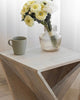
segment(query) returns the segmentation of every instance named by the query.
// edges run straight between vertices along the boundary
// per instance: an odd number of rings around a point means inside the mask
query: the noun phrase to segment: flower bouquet
[[[24,5],[21,11],[22,19],[22,21],[26,22],[24,23],[31,27],[33,26],[35,21],[38,22],[38,23],[43,25],[49,34],[51,42],[52,42],[52,46],[53,45],[56,47],[57,42],[56,39],[55,35],[53,35],[51,21],[51,15],[53,11],[54,7],[53,9],[53,0],[34,0],[30,1],[27,1]]]

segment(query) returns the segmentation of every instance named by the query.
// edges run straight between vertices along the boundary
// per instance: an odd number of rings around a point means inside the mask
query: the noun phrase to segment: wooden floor
[[[0,63],[0,100],[13,100],[10,92],[8,86],[7,81],[6,83],[4,72]]]
[[[80,100],[80,73],[71,87],[67,92],[64,97],[63,100]],[[0,64],[0,100],[13,100],[13,99],[9,90],[7,83],[5,79],[4,73],[2,68]]]

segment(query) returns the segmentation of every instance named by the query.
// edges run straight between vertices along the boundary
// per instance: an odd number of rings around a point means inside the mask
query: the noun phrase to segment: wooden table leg
[[[6,65],[6,63],[2,61],[2,65],[5,72],[6,77],[8,84],[13,96],[14,100],[38,100],[34,93],[32,92],[28,86],[24,84],[20,78],[7,66],[9,65]]]

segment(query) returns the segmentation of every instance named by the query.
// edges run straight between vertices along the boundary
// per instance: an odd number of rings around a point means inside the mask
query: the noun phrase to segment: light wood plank
[[[74,82],[70,88],[67,92],[62,100],[80,100],[80,72],[79,74]],[[13,99],[8,88],[7,82],[6,82],[3,84],[3,80],[5,80],[6,81],[4,75],[3,74],[4,71],[3,70],[0,65],[0,85],[1,83],[0,90],[0,100],[13,100]],[[7,95],[7,93],[8,93],[8,94]]]
[[[9,62],[8,60],[10,59],[7,59],[7,62],[3,63],[4,65],[2,66],[5,66],[5,64],[8,68],[9,70],[9,68],[12,69],[21,80],[22,81],[27,85],[29,86],[29,87],[35,94],[39,100],[50,100],[48,99],[53,100],[57,100],[56,95],[55,97],[54,93],[50,93],[50,92],[46,86],[45,85],[43,81],[42,79],[41,81],[41,79],[37,72],[33,70],[34,71],[28,70],[27,70],[25,66],[18,63],[14,64],[16,63],[11,63],[11,59]],[[12,87],[11,87],[12,91],[11,89],[12,92],[14,88]],[[7,77],[12,76],[14,76],[12,75],[14,74],[10,75]],[[15,93],[12,94],[16,95],[16,91]],[[11,79],[13,78],[9,79],[12,81]],[[2,61],[3,62],[6,60]],[[10,81],[9,82],[11,85]],[[9,71],[8,73],[10,73]],[[15,87],[15,84],[14,85]]]
[[[70,64],[63,66],[61,66],[61,67],[50,70],[42,72],[42,74],[45,79],[48,83],[51,88],[55,87],[56,84],[60,81],[73,69],[78,63],[77,61],[76,63]]]
[[[78,89],[74,89],[74,87],[72,88],[70,88],[67,92],[62,100],[80,100],[80,90]],[[78,81],[78,80],[77,79],[77,81]],[[76,86],[76,85],[75,84],[75,86]]]
[[[54,68],[56,68],[60,66],[60,67],[67,64],[72,63],[79,61],[80,61],[80,54],[68,49],[61,47],[59,51],[55,52],[45,52],[43,51],[39,48],[27,51],[26,50],[26,54],[21,56],[14,55],[12,51],[5,51],[0,53],[0,55],[3,55],[15,61],[23,64],[27,66],[29,70],[30,69],[40,70],[43,71],[48,70]]]
[[[71,73],[70,71],[58,84],[56,84],[56,86],[52,88],[53,90],[53,91],[58,98],[60,100],[62,100],[62,98],[66,92],[72,84],[78,75],[80,71],[80,64],[78,64],[72,71],[71,69]]]
[[[0,100],[13,100],[12,96],[10,95],[5,95],[7,96],[3,95],[5,96],[1,97],[0,96]]]
[[[14,72],[3,62],[2,63],[7,76],[6,78],[8,82],[10,88],[12,92],[14,99],[15,100],[38,100],[34,93],[30,90],[28,86],[24,84]]]

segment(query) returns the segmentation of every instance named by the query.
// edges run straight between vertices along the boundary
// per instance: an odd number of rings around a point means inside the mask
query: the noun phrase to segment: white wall
[[[71,48],[77,51],[80,51],[80,0],[61,0],[61,26],[60,24],[61,28],[62,38],[63,39],[62,44],[62,45],[66,47]]]
[[[7,39],[7,19],[6,21],[7,17],[6,10],[7,12],[6,7],[7,9],[6,5],[7,1],[5,0],[1,0],[0,3],[0,51],[5,49],[7,46],[7,41],[6,43]]]
[[[7,0],[7,8],[6,6],[7,12],[7,28],[8,38],[12,37],[17,34],[16,29],[17,31],[16,25],[17,27],[16,23],[17,13],[16,12],[17,8],[17,4],[16,0]]]
[[[75,43],[74,44],[74,48],[75,50],[80,52],[80,0],[75,0],[75,41],[74,39]]]
[[[75,19],[74,15],[74,11],[75,7],[74,8],[75,3],[74,5],[74,0],[61,0],[61,31],[63,42],[62,40],[62,45],[67,46],[65,47],[73,48],[74,44],[73,46],[74,38],[75,26],[74,17]],[[72,34],[73,34],[73,35],[72,36]]]

